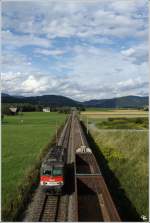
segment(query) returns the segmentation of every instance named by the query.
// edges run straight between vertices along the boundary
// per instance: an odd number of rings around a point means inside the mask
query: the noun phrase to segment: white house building
[[[16,113],[17,115],[17,107],[11,107],[8,109],[12,112],[11,113],[15,115]]]
[[[44,108],[43,107],[43,112],[50,112],[50,108],[48,107]]]

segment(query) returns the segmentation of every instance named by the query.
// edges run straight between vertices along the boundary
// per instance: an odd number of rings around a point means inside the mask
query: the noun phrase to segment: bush
[[[141,124],[145,121],[141,118],[136,118],[135,121],[135,123]]]
[[[108,118],[108,121],[112,122],[114,119],[115,118]]]

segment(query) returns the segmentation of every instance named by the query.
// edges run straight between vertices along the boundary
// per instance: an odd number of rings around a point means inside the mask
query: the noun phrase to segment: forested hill
[[[92,100],[84,102],[83,103],[84,106],[91,107],[108,108],[132,108],[143,107],[147,105],[148,105],[148,95],[147,97],[133,96],[126,96],[124,97],[115,98],[109,99],[93,100]]]
[[[71,99],[67,97],[56,95],[52,95],[34,96],[30,97],[16,96],[11,96],[7,94],[2,93],[1,95],[2,99],[2,103],[29,103],[34,105],[53,106],[81,106],[90,107],[109,108],[139,108],[148,105],[148,95],[147,97],[133,96],[128,96],[116,98],[109,99],[91,100],[83,102],[79,102]]]
[[[11,96],[7,94],[2,94],[2,103],[29,103],[35,105],[52,106],[78,106],[79,103],[78,102],[71,99],[63,96],[53,95],[47,95],[39,96],[29,97],[15,96]]]

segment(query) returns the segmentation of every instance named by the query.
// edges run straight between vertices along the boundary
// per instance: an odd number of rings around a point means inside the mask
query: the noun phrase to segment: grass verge
[[[18,219],[20,213],[24,208],[29,199],[30,195],[36,188],[38,184],[39,174],[39,170],[41,163],[42,159],[47,152],[51,145],[55,141],[54,137],[56,126],[56,121],[60,120],[58,126],[61,126],[64,122],[66,115],[54,113],[25,113],[23,117],[16,116],[14,117],[5,117],[5,121],[2,126],[2,217],[3,221],[13,221]],[[49,143],[44,147],[44,146],[48,141]],[[23,119],[23,123],[19,121]]]
[[[91,148],[92,148],[103,174],[110,192],[115,203],[121,218],[124,221],[142,221],[140,216],[144,215],[148,218],[148,132],[124,132],[116,131],[118,132],[96,131],[91,131],[88,136],[89,141]]]

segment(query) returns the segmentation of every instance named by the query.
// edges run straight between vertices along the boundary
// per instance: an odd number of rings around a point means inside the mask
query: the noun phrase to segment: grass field
[[[93,110],[92,112],[92,110],[81,112],[81,117],[85,117],[86,116],[88,118],[96,118],[94,119],[113,117],[148,117],[148,112],[146,111],[132,109],[132,110],[127,109],[125,110],[126,109],[118,110],[120,109],[117,109],[113,110]]]
[[[7,212],[10,207],[10,201],[17,199],[19,200],[18,193],[18,188],[23,184],[27,184],[26,179],[27,176],[34,166],[43,150],[44,146],[49,142],[50,142],[52,138],[55,134],[56,126],[56,121],[58,128],[64,121],[67,115],[52,112],[50,113],[35,112],[31,113],[26,113],[22,116],[5,116],[4,121],[2,125],[2,210]]]
[[[105,111],[111,111],[113,109],[109,108],[98,108],[94,107],[90,107],[85,109],[87,110],[85,111],[91,112],[95,112],[96,111],[100,112]]]
[[[101,152],[105,158],[110,169],[114,173],[116,177],[119,181],[128,198],[136,209],[139,215],[144,215],[148,217],[148,131],[146,130],[148,127],[148,118],[138,118],[139,123],[136,123],[137,118],[110,118],[108,115],[106,119],[97,118],[93,118],[92,111],[88,117],[88,119],[90,132]],[[82,120],[84,120],[86,126],[86,116],[82,116]],[[137,131],[132,129],[144,129],[141,131]],[[123,131],[120,131],[120,126]],[[114,129],[118,129],[115,132]]]
[[[129,118],[125,118],[123,117],[121,118],[108,118],[107,120],[103,120],[103,119],[97,122],[96,123],[96,127],[98,127],[100,129],[135,129],[137,130],[148,129],[148,118],[144,117]]]

